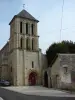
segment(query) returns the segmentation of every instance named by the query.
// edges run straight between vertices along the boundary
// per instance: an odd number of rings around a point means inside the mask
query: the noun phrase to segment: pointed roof
[[[21,12],[16,15],[19,17],[21,17],[33,20],[38,21],[37,19],[36,19],[30,14],[25,10],[22,10]]]
[[[15,17],[23,18],[36,21],[36,22],[40,22],[29,13],[25,10],[22,10],[22,11],[18,13],[18,14],[14,16],[12,20],[10,21],[9,26]]]

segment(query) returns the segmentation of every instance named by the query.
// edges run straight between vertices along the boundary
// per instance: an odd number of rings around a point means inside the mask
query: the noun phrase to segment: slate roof
[[[15,17],[25,18],[26,19],[33,20],[37,22],[40,22],[29,13],[25,10],[22,10],[21,12],[14,16],[12,20],[10,21],[9,25],[10,25],[12,21],[13,21]]]

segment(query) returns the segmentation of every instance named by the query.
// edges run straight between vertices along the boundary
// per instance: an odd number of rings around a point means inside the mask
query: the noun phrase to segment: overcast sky
[[[9,37],[10,30],[9,23],[11,19],[12,19],[14,15],[18,13],[22,10],[23,10],[23,4],[25,4],[25,9],[30,13],[37,19],[41,22],[38,23],[38,33],[40,37],[39,40],[40,49],[41,48],[44,53],[49,46],[50,45],[54,42],[59,42],[60,40],[60,34],[61,20],[62,10],[62,6],[63,0],[4,0],[0,0],[0,48],[2,48],[2,47],[7,41]],[[70,40],[75,41],[75,0],[64,0],[65,1],[64,4],[64,10],[63,14],[62,27],[63,29],[61,35],[61,40]]]

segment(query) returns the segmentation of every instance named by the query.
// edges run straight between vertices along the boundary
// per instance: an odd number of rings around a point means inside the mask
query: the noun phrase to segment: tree
[[[75,43],[74,43],[71,41],[61,41],[63,42],[55,43],[51,44],[51,45],[46,51],[46,55],[48,63],[48,67],[49,66],[57,54],[58,53],[75,53]]]

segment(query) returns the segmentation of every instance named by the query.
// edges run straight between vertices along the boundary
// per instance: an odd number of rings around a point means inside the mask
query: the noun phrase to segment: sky
[[[15,14],[18,14],[22,9],[23,11],[23,4],[25,4],[25,10],[26,10],[31,14],[37,19],[39,20],[38,27],[38,35],[40,36],[39,39],[39,46],[42,50],[43,53],[45,53],[48,48],[51,44],[55,42],[59,42],[63,40],[71,40],[75,42],[75,0],[64,0],[63,15],[62,20],[62,24],[61,39],[60,37],[61,21],[62,12],[62,8],[63,0],[0,0],[0,47],[1,49],[8,40],[10,35],[10,28],[9,23]]]

